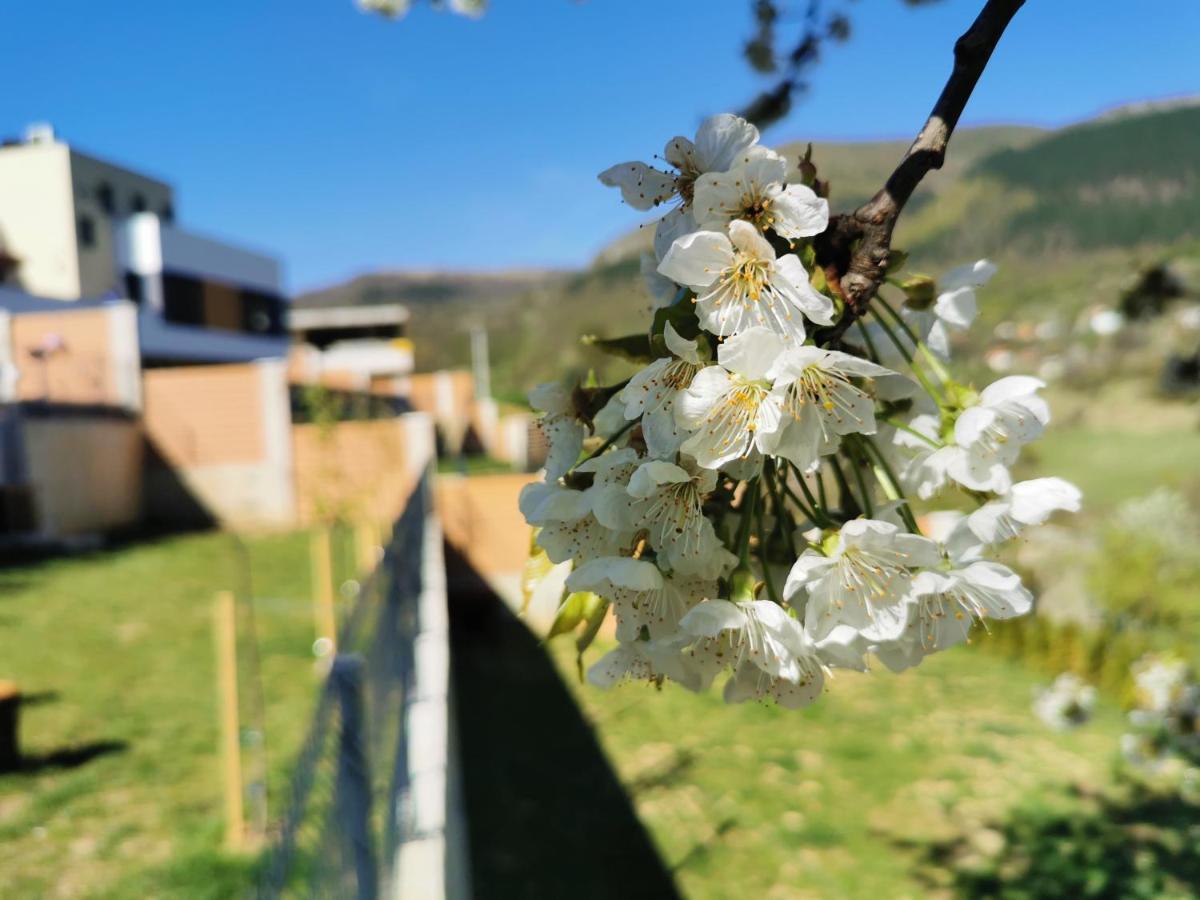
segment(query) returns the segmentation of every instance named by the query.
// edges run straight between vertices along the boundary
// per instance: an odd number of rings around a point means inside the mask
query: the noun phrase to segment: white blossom
[[[985,258],[970,264],[957,267],[944,274],[936,281],[938,293],[930,308],[921,310],[904,307],[902,313],[915,332],[932,351],[944,360],[949,358],[950,331],[965,331],[977,317],[978,305],[975,290],[987,283],[996,273],[997,267]]]
[[[698,177],[709,172],[724,172],[738,164],[762,157],[775,157],[774,152],[758,145],[759,133],[756,127],[738,116],[721,114],[706,119],[701,123],[694,142],[678,135],[668,141],[664,150],[664,159],[675,171],[664,171],[640,162],[625,162],[609,168],[598,176],[606,186],[619,188],[626,203],[638,210],[648,210],[666,203],[677,204],[657,223],[654,243],[657,258],[661,260],[678,237],[697,229],[692,212],[692,201]]]
[[[1079,512],[1083,495],[1075,485],[1060,478],[1049,477],[1020,482],[1012,485],[1007,494],[986,504],[968,516],[966,522],[972,533],[984,544],[993,544],[1017,537],[1028,526],[1043,524],[1056,511]]]
[[[546,383],[538,386],[528,393],[531,407],[544,412],[539,422],[549,444],[549,450],[545,465],[546,481],[554,481],[566,473],[576,461],[581,451],[585,434],[585,426],[576,416],[570,393],[562,384]]]
[[[922,414],[911,419],[906,430],[895,433],[894,443],[907,447],[912,452],[904,477],[922,499],[930,499],[950,480],[974,491],[1006,493],[1013,484],[1008,467],[1015,463],[1023,446],[1041,435],[1050,418],[1048,406],[1036,392],[1045,386],[1041,380],[1028,376],[1007,376],[984,388],[974,403],[962,411],[954,423],[951,439],[945,442],[940,439],[938,417]]]
[[[1035,714],[1050,728],[1060,731],[1071,730],[1087,722],[1091,717],[1096,702],[1096,692],[1094,687],[1088,685],[1072,673],[1063,673],[1057,677],[1050,687],[1041,689],[1036,692],[1033,706]]]
[[[588,669],[587,679],[593,686],[603,689],[607,689],[624,680],[642,680],[658,682],[667,677],[694,692],[701,687],[693,671],[686,667],[678,642],[659,642],[636,639],[619,643],[617,647],[602,657]]]
[[[805,628],[815,639],[825,638],[839,624],[849,625],[870,641],[889,641],[901,636],[907,623],[909,597],[916,568],[938,565],[941,558],[937,545],[928,538],[903,532],[892,523],[868,519],[854,519],[842,526],[835,545],[828,556],[809,549],[799,557],[789,574],[784,591],[785,598],[794,602],[802,592],[807,596],[805,608]]]
[[[772,394],[781,408],[780,428],[769,438],[770,452],[789,460],[805,472],[815,467],[820,457],[836,451],[843,435],[857,433],[870,435],[876,433],[874,397],[855,381],[874,380],[885,398],[891,399],[911,393],[917,388],[915,384],[891,370],[850,354],[807,346],[785,350],[768,373],[773,382]]]
[[[696,374],[705,364],[700,355],[697,342],[683,339],[668,321],[664,330],[664,341],[674,356],[659,358],[634,375],[618,395],[624,406],[625,417],[630,420],[641,418],[642,431],[649,455],[659,458],[672,458],[685,438],[676,422],[674,409],[677,395],[690,386]]]
[[[770,601],[753,600],[738,602],[722,599],[707,599],[687,613],[680,622],[681,630],[697,639],[717,641],[727,638],[732,657],[725,661],[736,670],[743,664],[753,665],[768,676],[798,682],[806,675],[807,667],[800,657],[816,657],[800,623],[778,605]]]
[[[786,185],[787,163],[783,158],[761,156],[740,164],[727,172],[708,172],[696,181],[693,213],[699,228],[707,230],[722,230],[732,220],[739,219],[748,221],[762,231],[770,230],[784,239],[793,240],[818,234],[827,228],[829,220],[828,201],[817,196],[811,188],[800,184]]]
[[[594,494],[570,489],[557,484],[535,483],[526,486],[522,491],[519,502],[522,513],[530,524],[538,527],[537,542],[553,563],[561,563],[570,560],[581,561],[597,557],[617,554],[625,536],[603,525],[593,513]]]
[[[680,448],[704,467],[717,469],[730,462],[769,450],[768,442],[779,426],[780,410],[778,400],[772,396],[766,374],[782,349],[782,343],[774,333],[764,328],[753,328],[725,341],[718,350],[718,365],[708,366],[698,372],[689,387],[678,396],[675,405],[676,422],[690,434]]]
[[[620,641],[636,640],[644,631],[650,640],[660,640],[677,634],[680,620],[689,609],[714,592],[716,581],[665,577],[653,562],[625,557],[603,557],[584,562],[569,575],[566,584],[569,590],[595,593],[613,604],[617,619],[617,636]]]
[[[736,335],[756,326],[765,327],[787,341],[802,343],[806,335],[805,319],[821,325],[833,324],[833,302],[814,288],[800,259],[794,254],[779,255],[754,226],[742,220],[733,220],[725,231],[697,231],[677,238],[659,266],[659,271],[677,283],[690,287],[697,293],[696,312],[703,327],[719,336]]]
[[[736,563],[736,559],[724,546],[716,534],[711,521],[704,515],[702,503],[716,486],[716,472],[696,466],[685,456],[683,466],[661,461],[650,461],[640,465],[628,484],[628,494],[638,501],[636,529],[648,531],[650,544],[659,555],[660,563],[678,573],[716,578]]]

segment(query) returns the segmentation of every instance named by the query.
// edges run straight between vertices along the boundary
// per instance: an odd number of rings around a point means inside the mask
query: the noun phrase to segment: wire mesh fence
[[[405,732],[405,699],[413,692],[415,643],[421,630],[421,593],[429,573],[424,571],[430,503],[428,477],[421,479],[384,546],[382,560],[361,584],[338,630],[335,655],[320,688],[316,708],[287,787],[285,812],[275,825],[258,884],[260,898],[293,897],[376,898],[394,881],[392,869],[403,831],[402,814],[408,783],[407,736]]]

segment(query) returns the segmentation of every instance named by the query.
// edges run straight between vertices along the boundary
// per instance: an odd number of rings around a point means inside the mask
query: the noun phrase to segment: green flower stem
[[[758,475],[746,483],[746,492],[743,498],[738,534],[736,539],[738,558],[743,565],[747,563],[749,558],[749,542],[752,519],[757,505],[758,493]]]
[[[757,527],[759,539],[758,553],[763,570],[763,577],[768,593],[772,601],[782,605],[782,599],[775,588],[770,570],[768,552],[768,544],[764,518],[763,505],[759,502],[756,509]]]
[[[807,501],[807,507],[797,498],[785,479],[782,483],[784,489],[801,510],[809,516],[809,520],[815,525],[823,528],[833,523],[824,505],[818,502],[809,488],[803,474],[793,465],[789,463],[788,466],[790,470],[795,472],[797,482]]]
[[[629,421],[624,425],[615,433],[607,439],[594,451],[584,458],[577,461],[570,469],[567,474],[574,471],[581,464],[597,457],[608,449],[634,426],[640,422],[640,417]]]
[[[867,346],[869,354],[874,362],[878,363],[881,358],[868,330],[865,326],[861,318],[855,323]]]
[[[778,475],[775,469],[773,460],[768,460],[764,468],[764,478],[776,517],[776,529],[785,540],[790,533],[795,530],[796,524],[791,512],[787,508],[779,494],[778,487],[776,483]],[[791,529],[786,528],[784,522],[785,516]],[[801,508],[801,511],[808,515],[808,511]]]
[[[892,343],[910,365],[915,365],[914,361],[913,352],[900,338],[889,324],[877,307],[871,306],[870,311],[876,321]]]
[[[951,383],[953,379],[948,371],[942,363],[930,349],[926,343],[920,340],[916,334],[895,308],[880,297],[876,296],[875,302],[887,312],[913,343],[914,348],[919,352],[937,377],[945,384]]]
[[[863,510],[855,498],[850,488],[848,480],[835,455],[827,457],[839,487],[840,504],[845,515],[850,518],[857,517]]]
[[[862,444],[876,460],[876,464],[873,469],[877,478],[890,500],[900,501],[899,514],[911,532],[915,534],[922,534],[911,510],[911,504],[901,489],[897,477],[882,452],[869,437],[860,436]]]
[[[908,362],[914,375],[929,395],[941,406],[945,406],[945,402],[940,391],[935,387],[921,368],[912,354],[889,324],[877,307],[872,307],[871,311],[876,321]],[[884,304],[884,308],[891,309]]]
[[[827,514],[828,510],[828,502],[824,480],[818,468],[816,480],[817,492],[820,501],[819,508],[821,512]],[[812,496],[803,481],[803,474],[797,471],[798,475],[801,480],[802,487],[806,497]]]
[[[848,456],[848,461],[852,468],[858,488],[864,504],[866,514],[870,518],[874,517],[873,503],[868,489],[862,473],[862,467],[858,461]]]
[[[881,421],[891,426],[914,436],[935,449],[940,449],[946,445],[923,434],[907,425],[888,418],[882,418]]]

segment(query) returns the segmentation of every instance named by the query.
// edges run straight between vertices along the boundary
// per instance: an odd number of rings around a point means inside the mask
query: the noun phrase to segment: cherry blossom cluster
[[[1074,674],[1069,672],[1060,674],[1050,686],[1037,689],[1034,694],[1033,709],[1035,714],[1044,724],[1057,731],[1069,731],[1085,724],[1092,718],[1097,698],[1097,690]]]
[[[1169,656],[1148,656],[1139,661],[1132,670],[1136,693],[1136,706],[1128,715],[1133,731],[1122,736],[1122,755],[1130,765],[1152,777],[1176,780],[1192,791],[1200,791],[1200,685],[1189,665],[1181,659]]]
[[[626,382],[606,387],[542,385],[529,396],[549,443],[544,481],[525,488],[520,506],[550,562],[571,564],[558,632],[579,625],[581,651],[613,611],[617,646],[589,669],[589,680],[602,687],[630,677],[702,691],[724,672],[726,700],[771,699],[792,708],[815,700],[835,668],[864,670],[871,655],[896,672],[917,664],[928,654],[967,641],[978,624],[1029,612],[1033,598],[1014,571],[994,559],[998,547],[1060,510],[1079,510],[1080,492],[1060,478],[1014,481],[1010,467],[1050,421],[1037,378],[1008,376],[978,391],[952,377],[948,365],[952,334],[968,327],[976,315],[976,292],[995,272],[985,260],[933,279],[890,272],[888,294],[875,297],[866,316],[848,310],[816,261],[814,242],[830,225],[825,189],[807,156],[796,165],[760,144],[756,127],[727,113],[704,120],[694,139],[672,138],[658,166],[629,161],[600,174],[634,209],[662,211],[643,269],[656,308],[648,333],[608,342],[641,367]]]

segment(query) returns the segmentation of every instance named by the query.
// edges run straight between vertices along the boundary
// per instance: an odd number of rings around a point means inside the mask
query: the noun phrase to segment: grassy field
[[[296,534],[254,538],[240,552],[232,536],[216,533],[171,538],[77,558],[5,570],[0,576],[0,676],[17,680],[31,700],[22,710],[22,744],[31,761],[27,772],[0,778],[0,893],[5,897],[219,897],[243,893],[250,863],[220,852],[223,835],[212,620],[213,592],[244,584],[246,560],[253,577],[265,717],[265,758],[271,801],[278,795],[315,697],[306,535]],[[254,725],[252,683],[242,678],[243,726]],[[241,644],[244,676],[251,657],[243,607]],[[247,752],[248,776],[259,756]]]
[[[668,685],[662,692],[634,683],[605,692],[577,685],[570,643],[555,645],[553,655],[604,746],[682,892],[689,898],[918,897],[928,893],[914,846],[947,840],[964,832],[986,842],[995,838],[988,826],[1020,802],[1048,802],[1070,783],[1104,784],[1122,726],[1119,711],[1105,706],[1087,729],[1063,735],[1049,731],[1030,712],[1030,698],[1038,679],[1020,666],[970,648],[948,652],[901,676],[841,674],[818,703],[799,714],[766,705],[725,706],[718,694],[692,695]]]

